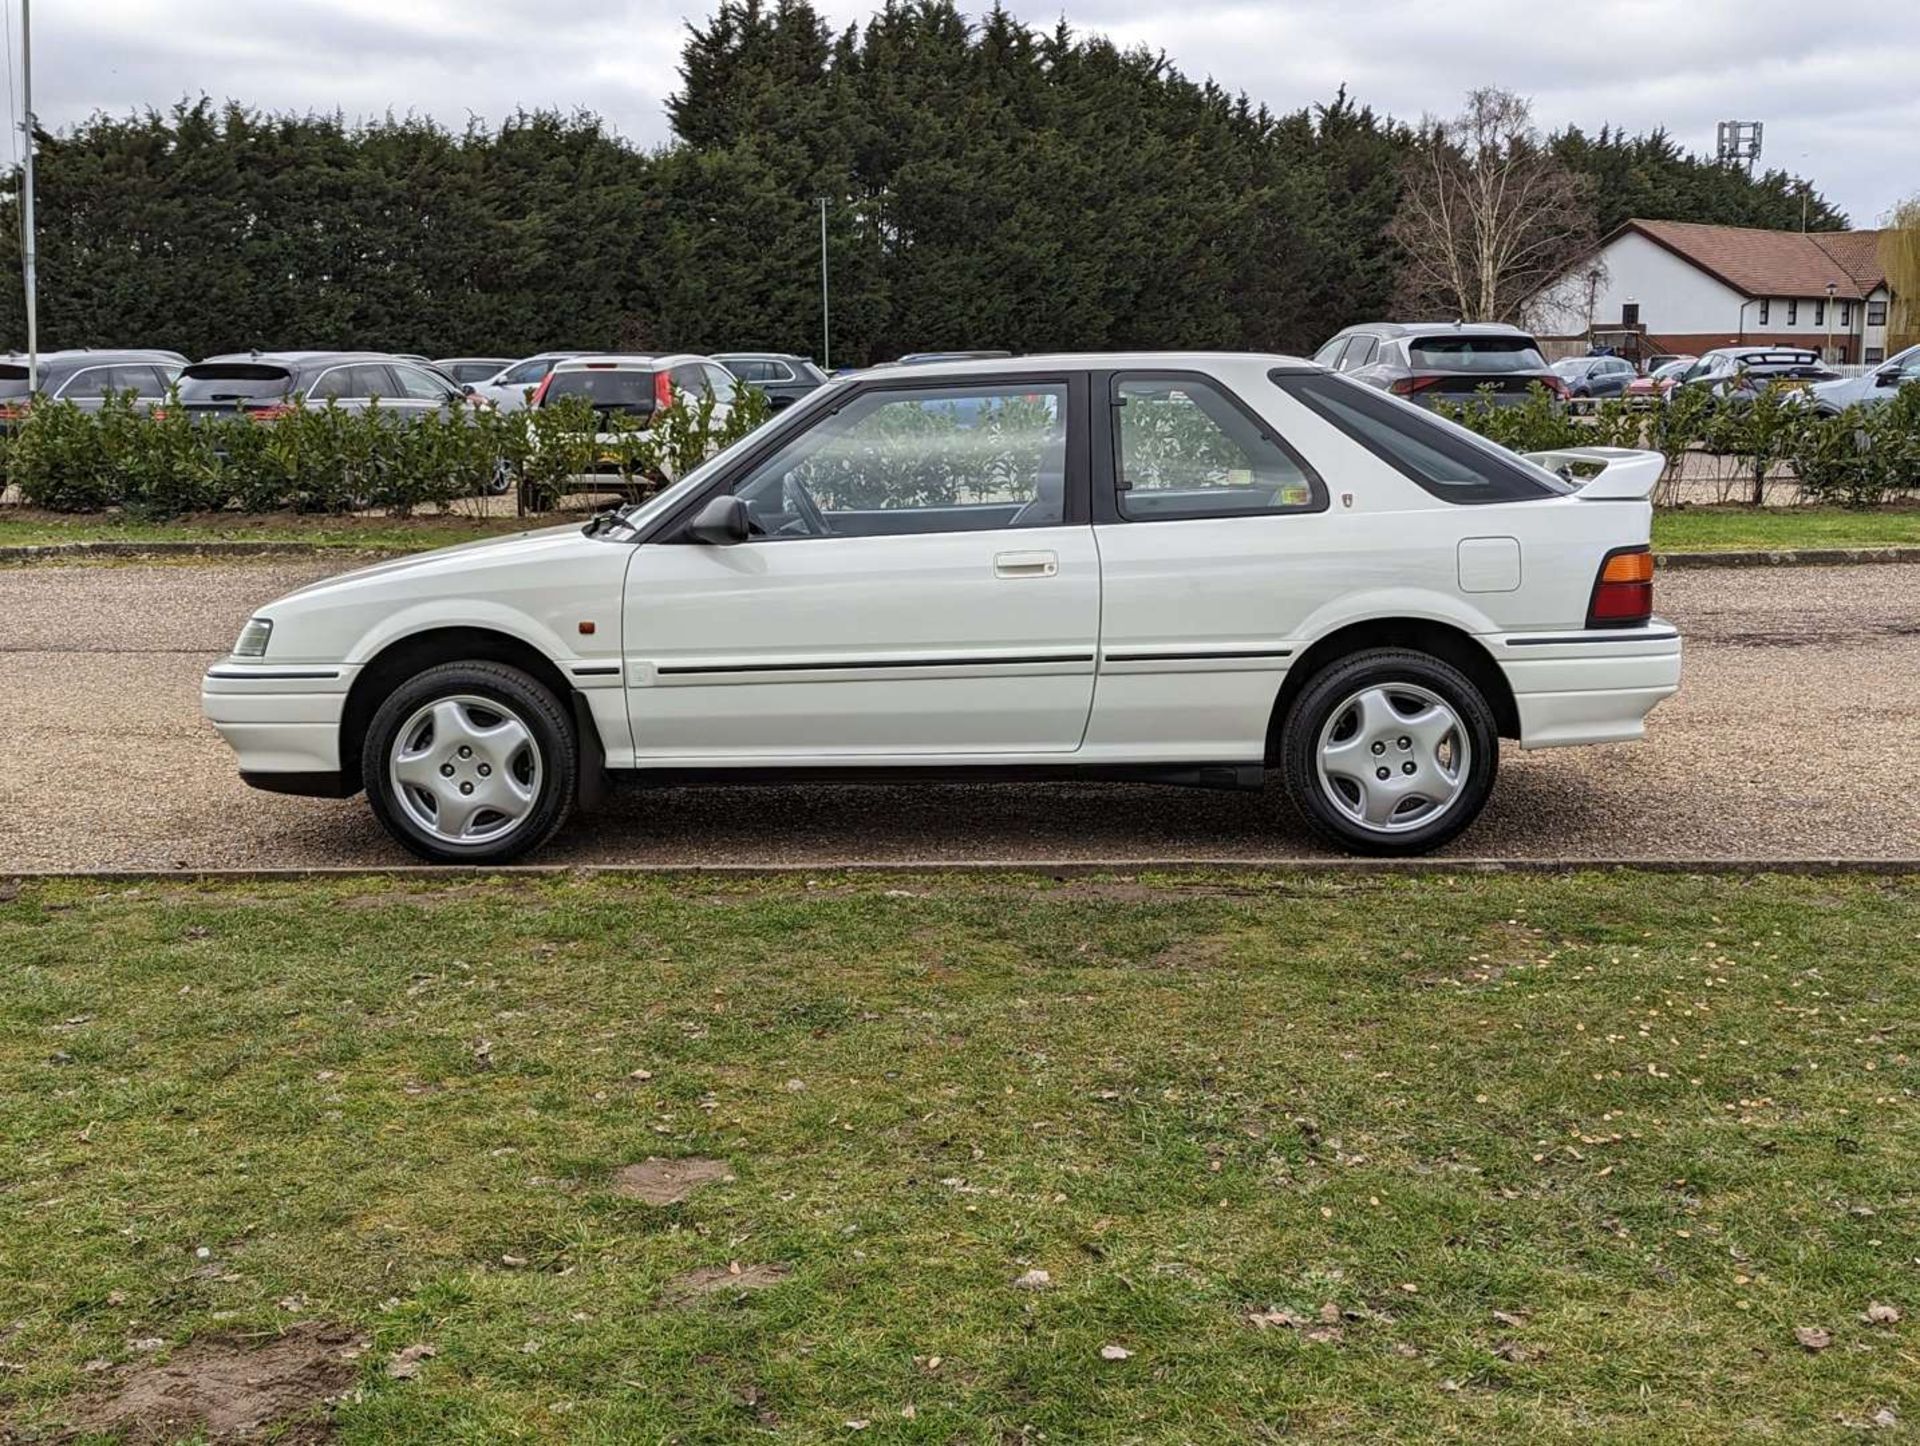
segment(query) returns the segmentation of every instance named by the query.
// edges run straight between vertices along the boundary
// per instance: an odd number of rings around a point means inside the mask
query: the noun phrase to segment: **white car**
[[[655,415],[681,401],[696,401],[710,392],[716,400],[709,420],[716,427],[724,424],[733,405],[738,384],[732,373],[711,358],[685,354],[663,355],[598,354],[559,361],[538,387],[528,405],[536,410],[566,401],[585,402],[595,413],[597,455],[594,465],[617,470],[623,446],[632,434],[645,434]]]
[[[1502,737],[1533,748],[1639,739],[1647,712],[1677,689],[1682,648],[1676,629],[1652,614],[1651,505],[1658,455],[1589,448],[1524,460],[1406,403],[1296,359],[1232,354],[1144,354],[992,359],[883,371],[833,382],[646,503],[595,519],[384,563],[311,585],[261,609],[204,681],[202,705],[257,788],[344,797],[363,788],[393,837],[428,860],[498,863],[536,849],[615,775],[663,783],[927,777],[1129,779],[1254,788],[1273,775],[1319,835],[1354,851],[1398,855],[1435,848],[1467,828],[1489,798]]]

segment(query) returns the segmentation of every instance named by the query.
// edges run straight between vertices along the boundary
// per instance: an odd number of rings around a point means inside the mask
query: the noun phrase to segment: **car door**
[[[1306,617],[1366,573],[1373,561],[1355,549],[1355,529],[1329,514],[1327,488],[1305,460],[1221,381],[1196,372],[1120,372],[1094,385],[1106,398],[1106,416],[1092,423],[1092,506],[1103,577],[1100,670],[1086,747],[1090,756],[1107,749],[1128,758],[1259,763],[1274,699]]]
[[[451,412],[462,402],[463,396],[456,388],[418,367],[402,363],[391,363],[388,368],[398,386],[394,401],[395,405],[413,415],[420,415],[431,412]]]
[[[1071,753],[1081,745],[1092,696],[1100,591],[1098,560],[1085,511],[1085,377],[1052,374],[946,382],[878,381],[856,387],[746,453],[716,486],[746,501],[755,531],[750,540],[729,547],[691,543],[676,526],[636,547],[626,580],[623,622],[629,709],[638,762],[826,764],[894,759],[986,760]]]

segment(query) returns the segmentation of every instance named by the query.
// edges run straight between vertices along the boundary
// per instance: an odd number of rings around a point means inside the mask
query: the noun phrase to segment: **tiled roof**
[[[1835,283],[1835,297],[1861,300],[1886,279],[1877,255],[1881,231],[1805,233],[1667,221],[1634,219],[1626,222],[1620,231],[1635,230],[1749,297],[1824,297],[1829,282]]]

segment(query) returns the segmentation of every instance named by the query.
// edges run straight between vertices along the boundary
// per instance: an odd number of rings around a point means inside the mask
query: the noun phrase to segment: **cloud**
[[[1683,146],[1710,151],[1718,119],[1760,119],[1767,125],[1764,164],[1802,173],[1864,225],[1920,186],[1913,139],[1920,130],[1920,4],[1858,6],[1853,23],[1840,23],[1850,4],[1808,5],[1777,0],[1610,0],[1604,5],[1549,6],[1538,0],[1478,0],[1468,7],[1421,0],[1187,0],[1007,0],[1028,23],[1051,28],[1064,11],[1073,28],[1163,52],[1180,68],[1285,111],[1326,99],[1344,82],[1356,99],[1405,118],[1455,111],[1468,88],[1494,83],[1533,97],[1544,124],[1668,129]],[[662,103],[675,86],[684,25],[709,9],[690,0],[404,0],[288,0],[240,7],[229,0],[93,0],[86,6],[42,7],[36,38],[37,108],[44,123],[69,123],[97,110],[122,113],[205,93],[271,109],[430,115],[457,127],[471,114],[495,122],[520,107],[591,108],[642,145],[669,139]],[[873,7],[864,0],[815,0],[835,27],[863,21]]]

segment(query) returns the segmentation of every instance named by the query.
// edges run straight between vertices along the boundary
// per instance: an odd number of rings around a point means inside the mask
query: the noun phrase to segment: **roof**
[[[1656,220],[1629,219],[1602,243],[1603,247],[1628,232],[1636,232],[1748,297],[1824,297],[1831,281],[1836,298],[1860,300],[1887,281],[1878,257],[1880,231],[1798,232]]]
[[[1344,329],[1345,332],[1359,332],[1378,333],[1396,337],[1403,337],[1440,332],[1455,332],[1472,335],[1530,336],[1527,332],[1512,324],[1500,322],[1468,322],[1457,320],[1436,320],[1420,322],[1385,322],[1359,323]]]

